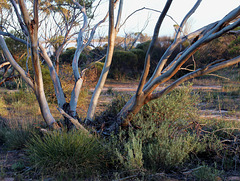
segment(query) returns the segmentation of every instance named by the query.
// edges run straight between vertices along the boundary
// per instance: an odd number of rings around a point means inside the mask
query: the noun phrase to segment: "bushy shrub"
[[[129,77],[134,77],[134,73],[137,72],[138,61],[137,57],[138,56],[133,53],[129,51],[124,51],[116,50],[118,51],[114,51],[113,58],[109,74],[109,77],[114,79],[119,80]]]
[[[240,52],[240,46],[239,48],[240,42],[240,37],[238,36],[235,40],[231,41],[228,48],[229,56],[232,58],[238,56]]]
[[[170,120],[173,122],[179,120],[193,120],[198,117],[197,110],[198,112],[197,106],[199,102],[199,98],[197,94],[192,92],[191,85],[187,86],[184,86],[181,88],[173,90],[171,93],[160,98],[147,104],[141,109],[140,114],[137,115],[138,119],[140,119],[147,120],[152,118],[153,116],[156,121],[161,121]]]
[[[129,170],[140,169],[144,168],[143,167],[143,149],[142,151],[143,144],[142,139],[138,138],[133,131],[133,130],[126,131],[122,130],[120,130],[118,135],[112,135],[110,142],[110,147],[113,148],[112,150],[115,156],[115,161],[118,165],[118,167]],[[128,139],[126,139],[126,135],[129,135]]]
[[[112,104],[109,104],[106,110],[100,115],[96,117],[96,120],[99,122],[103,122],[103,121],[108,123],[109,119],[111,121],[116,121],[114,120],[116,116],[119,113],[123,107],[127,102],[130,97],[130,95],[128,94],[117,94],[116,96],[111,103]]]
[[[32,165],[37,169],[41,171],[46,174],[54,175],[54,176],[66,179],[73,178],[83,178],[87,176],[96,174],[98,172],[103,171],[107,164],[106,160],[107,150],[98,140],[95,136],[90,136],[87,134],[78,131],[67,132],[55,132],[49,133],[41,137],[36,135],[28,142],[27,147],[29,156],[31,160]]]
[[[69,48],[68,48],[64,51],[63,52],[60,56],[60,62],[63,63],[71,64],[75,53],[76,49],[75,47],[71,47]],[[81,54],[79,60],[79,64],[82,63],[86,63],[87,59],[87,56],[88,50],[85,49]]]
[[[146,53],[151,42],[150,40],[145,42],[144,42],[137,45],[136,48],[136,49],[140,49],[144,51]]]
[[[102,47],[97,47],[89,51],[89,57],[91,57],[92,61],[98,61],[100,59],[106,54],[107,50],[107,46],[105,47],[106,46]]]
[[[75,52],[76,50],[76,48],[72,47],[68,48],[60,55],[60,61],[63,63],[71,63]]]
[[[141,49],[140,49],[134,48],[136,49],[132,49],[131,52],[135,54],[136,55],[137,55],[138,62],[137,60],[138,63],[137,64],[137,69],[139,72],[143,71],[145,58],[145,52]]]
[[[1,126],[0,127],[0,145],[3,145],[6,141],[6,132],[7,130]]]
[[[197,169],[195,170],[194,171],[192,175],[193,175],[195,180],[200,181],[211,181],[222,180],[221,177],[223,173],[223,172],[213,167],[210,167],[204,164],[205,165],[203,165]]]
[[[127,131],[120,131],[119,136],[113,136],[113,144],[116,152],[116,156],[121,164],[128,169],[139,169],[143,168],[157,171],[160,169],[166,170],[170,168],[175,168],[184,164],[189,159],[192,154],[196,154],[204,151],[206,147],[206,143],[198,137],[194,129],[188,129],[192,123],[197,117],[197,113],[196,102],[198,98],[197,94],[192,94],[190,87],[185,87],[181,89],[178,89],[158,100],[149,103],[143,107],[139,114],[137,114],[132,122],[133,128],[130,127]],[[118,105],[122,105],[120,100]]]
[[[97,63],[93,63],[89,65],[90,67],[86,72],[85,77],[86,75],[87,79],[85,81],[89,83],[92,83],[97,82],[101,74],[104,64],[105,63],[99,62],[95,62]]]
[[[184,164],[190,158],[191,154],[196,154],[201,151],[204,151],[206,146],[204,143],[201,143],[199,137],[197,137],[196,133],[189,132],[185,129],[181,130],[179,127],[171,125],[171,122],[165,120],[159,127],[154,123],[147,125],[150,127],[154,127],[152,131],[153,136],[146,137],[144,141],[145,144],[143,152],[144,152],[144,161],[146,167],[156,171],[160,169],[164,169],[166,170],[170,168],[176,168]],[[148,133],[149,128],[143,131]],[[175,124],[183,124],[176,121]],[[138,137],[141,137],[141,133]]]

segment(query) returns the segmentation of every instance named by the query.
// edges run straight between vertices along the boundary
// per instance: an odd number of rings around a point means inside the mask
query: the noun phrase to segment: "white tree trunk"
[[[47,54],[47,53],[44,47],[40,44],[39,45],[39,46],[42,52],[42,55],[48,66],[50,71],[50,75],[53,83],[56,97],[58,102],[58,106],[62,108],[63,106],[66,102],[63,90],[62,89],[60,81],[57,73],[55,69],[51,60]]]
[[[105,59],[105,63],[102,71],[100,77],[96,86],[93,94],[91,100],[88,110],[87,116],[86,118],[86,122],[91,121],[92,121],[95,113],[99,97],[102,91],[104,85],[106,81],[108,73],[109,73],[110,67],[112,60],[114,49],[115,40],[117,33],[119,30],[119,25],[121,17],[123,2],[123,0],[120,0],[116,24],[114,27],[114,0],[110,0],[109,3],[109,26],[108,41],[108,45],[107,54]]]
[[[32,21],[29,15],[25,4],[23,0],[19,0],[19,3],[20,7],[23,17],[24,21],[27,26],[28,32],[29,32],[31,47],[31,56],[34,73],[33,89],[36,95],[42,114],[45,121],[49,126],[55,126],[56,122],[51,113],[46,99],[44,89],[42,75],[39,58],[38,49],[38,1],[36,0],[34,2],[33,16],[34,15]]]

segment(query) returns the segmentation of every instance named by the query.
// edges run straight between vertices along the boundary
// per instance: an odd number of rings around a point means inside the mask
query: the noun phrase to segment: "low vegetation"
[[[98,137],[92,129],[91,134],[86,134],[76,130],[44,133],[39,130],[46,126],[40,122],[33,124],[28,124],[27,120],[19,120],[7,119],[1,121],[0,136],[1,147],[7,150],[24,150],[24,160],[16,161],[11,168],[7,168],[2,165],[2,176],[9,174],[8,169],[15,173],[15,178],[19,177],[24,178],[35,178],[78,179],[118,179],[130,177],[136,179],[153,180],[161,178],[166,179],[170,177],[200,180],[213,180],[225,178],[229,171],[237,173],[240,167],[239,153],[239,122],[231,121],[207,119],[200,119],[198,114],[200,99],[205,93],[193,92],[190,84],[182,88],[178,89],[158,100],[152,102],[144,106],[140,112],[134,119],[134,125],[107,137]],[[96,122],[100,125],[99,129],[113,119],[115,114],[119,111],[129,98],[129,95],[112,92],[115,98],[106,110],[96,118]],[[35,101],[31,98],[31,93],[22,93],[21,90],[10,97],[6,93],[1,99],[1,104],[8,107],[12,103],[21,102],[21,104],[31,104]],[[213,97],[217,93],[209,92]]]

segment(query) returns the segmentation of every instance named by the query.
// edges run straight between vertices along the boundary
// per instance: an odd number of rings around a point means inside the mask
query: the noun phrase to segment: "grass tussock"
[[[101,171],[104,171],[104,168],[106,168],[107,158],[107,151],[95,136],[90,136],[86,134],[79,131],[73,131],[71,132],[54,132],[47,134],[42,137],[36,135],[28,142],[27,147],[29,157],[33,166],[40,171],[45,174],[49,174],[64,178],[74,177],[76,178],[83,177],[96,174]]]

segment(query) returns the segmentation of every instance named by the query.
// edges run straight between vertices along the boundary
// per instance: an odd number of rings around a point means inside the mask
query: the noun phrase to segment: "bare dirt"
[[[139,86],[135,83],[108,83],[104,85],[103,92],[110,91],[108,90],[119,92],[133,92],[137,90],[137,86]],[[223,87],[221,86],[216,86],[218,85],[210,86],[195,85],[191,87],[195,90],[197,89],[206,90],[219,90]],[[167,87],[167,83],[166,85],[157,87],[156,90],[157,91],[159,91]],[[93,92],[94,90],[94,88],[90,88],[90,91]],[[181,87],[180,85],[179,87]]]

